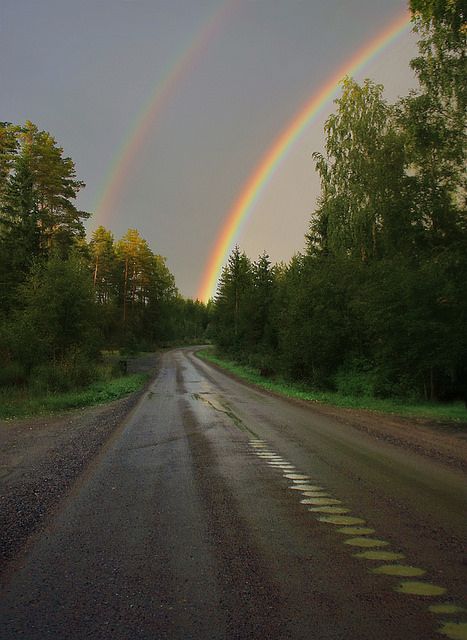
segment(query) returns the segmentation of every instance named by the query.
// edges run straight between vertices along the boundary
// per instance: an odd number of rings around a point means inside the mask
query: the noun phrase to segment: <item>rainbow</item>
[[[165,108],[176,92],[177,88],[183,80],[196,65],[208,47],[210,43],[219,33],[240,0],[226,0],[211,13],[201,29],[182,52],[169,66],[163,77],[139,111],[133,122],[122,141],[108,170],[101,189],[96,201],[94,221],[94,226],[105,223],[112,214],[117,200],[126,180],[131,173],[131,166],[138,153],[146,142],[149,132],[157,118]]]
[[[214,296],[222,267],[226,261],[229,253],[244,224],[277,168],[295,142],[320,111],[336,95],[339,84],[344,77],[357,73],[361,68],[390,44],[409,27],[411,16],[409,12],[405,12],[363,47],[332,76],[306,103],[284,129],[263,157],[245,184],[239,196],[227,216],[205,268],[197,297],[205,302]]]

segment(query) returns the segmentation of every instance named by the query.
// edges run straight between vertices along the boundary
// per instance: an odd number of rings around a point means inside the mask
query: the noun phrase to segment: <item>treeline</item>
[[[413,0],[414,26],[419,35],[419,55],[412,63],[421,87],[392,106],[383,99],[383,87],[367,80],[361,85],[346,78],[335,112],[325,123],[325,154],[313,154],[321,181],[321,195],[311,219],[304,252],[295,256],[288,264],[271,265],[266,253],[254,263],[236,247],[223,271],[215,301],[215,341],[223,352],[259,368],[265,376],[277,373],[323,388],[333,388],[348,394],[424,397],[430,399],[467,398],[467,219],[465,207],[465,138],[466,90],[465,79],[466,23],[463,3]]]
[[[41,131],[30,121],[21,126],[3,122],[0,129],[0,386],[33,384],[51,390],[84,386],[98,375],[96,366],[102,349],[152,349],[167,342],[202,338],[207,324],[207,309],[201,303],[185,300],[180,296],[164,258],[154,253],[136,229],[131,229],[116,243],[109,230],[99,226],[87,243],[83,223],[91,214],[77,209],[74,202],[84,184],[76,178],[75,166],[48,132]]]

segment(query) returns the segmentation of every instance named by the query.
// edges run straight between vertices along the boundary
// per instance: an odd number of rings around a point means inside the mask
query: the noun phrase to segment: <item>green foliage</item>
[[[337,112],[329,117],[325,124],[326,142],[326,157],[315,152],[316,167],[321,177],[322,189],[320,208],[313,217],[309,237],[309,249],[316,248],[338,255],[353,256],[365,260],[381,256],[399,249],[410,239],[410,218],[406,200],[408,181],[404,173],[403,138],[395,128],[394,109],[382,99],[383,87],[366,80],[362,87],[347,77],[342,84],[342,96],[336,100]]]
[[[168,313],[167,318],[167,328],[164,335],[172,336],[164,341],[165,345],[170,344],[198,344],[206,342],[211,327],[212,317],[212,303],[204,304],[198,300],[185,299],[180,296],[171,300],[167,306]]]
[[[10,419],[45,414],[50,414],[108,402],[119,399],[140,389],[148,379],[146,374],[131,374],[124,377],[114,378],[110,380],[97,381],[83,390],[51,393],[46,393],[35,390],[24,390],[17,388],[0,388],[0,419]]]
[[[276,374],[326,392],[335,389],[344,396],[383,398],[463,399],[467,403],[467,219],[465,207],[465,124],[466,102],[465,65],[466,37],[465,7],[455,0],[412,0],[415,29],[420,35],[419,56],[411,63],[420,80],[420,90],[392,106],[383,99],[383,87],[367,80],[361,85],[348,78],[342,82],[342,94],[336,101],[336,112],[325,122],[325,154],[313,154],[322,187],[317,210],[312,214],[305,255],[295,255],[288,265],[271,266],[266,254],[255,264],[236,246],[223,272],[214,306],[213,338],[220,351],[270,377]]]
[[[293,398],[313,402],[333,405],[338,407],[356,409],[363,409],[402,416],[424,418],[442,421],[448,420],[461,423],[464,427],[467,422],[467,409],[463,403],[457,402],[443,404],[423,402],[414,400],[408,401],[396,398],[382,399],[359,395],[345,395],[339,392],[325,391],[311,387],[302,383],[294,383],[277,375],[274,379],[265,379],[257,369],[249,366],[240,365],[224,356],[220,356],[210,350],[197,351],[198,356],[224,369],[242,380],[266,390],[288,398]]]
[[[73,255],[66,259],[54,254],[45,262],[39,261],[34,264],[24,284],[19,287],[17,308],[12,317],[12,322],[16,330],[13,346],[13,354],[30,372],[34,367],[47,363],[52,363],[54,368],[72,368],[82,355],[89,358],[96,354],[99,343],[96,328],[96,308],[93,294],[91,277],[87,266],[79,256]]]
[[[465,81],[467,34],[465,3],[455,0],[412,0],[410,4],[414,14],[415,29],[419,36],[419,54],[411,63],[420,83],[420,89],[400,102],[400,122],[405,132],[407,161],[413,173],[416,188],[415,209],[427,232],[427,241],[436,246],[455,240],[459,233],[465,235],[467,228],[465,205],[466,126],[465,119],[467,104],[467,85]]]
[[[419,54],[412,62],[421,88],[392,106],[383,99],[383,87],[368,80],[361,85],[345,78],[335,111],[325,123],[325,153],[314,156],[322,187],[318,205],[311,218],[305,254],[298,254],[286,265],[272,265],[266,252],[254,263],[236,246],[223,270],[216,298],[208,305],[180,298],[164,257],[154,253],[136,229],[130,229],[117,243],[108,229],[98,227],[87,246],[82,221],[89,215],[76,209],[74,201],[83,184],[76,178],[74,165],[51,135],[27,121],[23,127],[0,122],[0,385],[29,385],[37,390],[70,389],[94,381],[99,347],[123,347],[130,352],[176,342],[199,342],[212,338],[224,353],[258,370],[253,374],[273,385],[275,375],[319,389],[322,397],[398,397],[467,401],[467,220],[465,205],[466,94],[465,63],[467,29],[464,4],[457,0],[411,0],[415,30],[419,35]]]
[[[93,233],[89,245],[90,254],[93,271],[93,282],[96,300],[100,305],[109,305],[114,298],[116,294],[117,261],[116,252],[113,235],[101,225]]]
[[[337,371],[334,377],[334,382],[337,393],[347,397],[362,397],[371,398],[376,395],[376,373],[374,369],[368,361],[363,359],[354,358],[349,362],[344,363]]]
[[[0,366],[0,388],[3,387],[23,386],[26,382],[27,378],[24,368],[19,362],[5,362],[1,368]]]
[[[95,362],[75,348],[74,350],[65,357],[55,362],[45,362],[33,368],[30,375],[30,389],[34,392],[44,393],[85,388],[98,379],[99,375]]]
[[[77,210],[73,202],[84,184],[76,179],[74,163],[70,158],[63,157],[63,150],[49,133],[40,130],[28,120],[22,127],[0,122],[0,304],[3,311],[9,313],[15,305],[15,299],[19,285],[24,282],[34,261],[40,258],[45,260],[53,251],[65,258],[80,239],[84,237],[83,220],[90,214]]]
[[[239,248],[235,247],[221,275],[220,282],[216,298],[215,311],[216,336],[219,342],[224,348],[228,348],[233,351],[239,351],[245,342],[249,342],[250,320],[250,299],[249,295],[252,289],[253,283],[252,265],[245,253],[240,252]]]
[[[35,252],[47,252],[53,249],[65,252],[69,250],[77,238],[84,236],[83,219],[89,217],[88,213],[77,210],[73,202],[84,183],[76,179],[75,166],[71,158],[63,157],[63,149],[57,145],[55,140],[48,132],[40,131],[32,122],[27,121],[23,127],[0,124],[0,151],[4,157],[0,171],[2,186],[0,190],[0,225],[3,231],[1,235],[29,232],[37,237]]]
[[[121,348],[127,353],[153,349],[170,341],[203,341],[211,316],[210,308],[199,302],[183,300],[178,293],[164,257],[154,253],[136,229],[131,229],[116,243],[110,231],[101,226],[94,231],[89,244],[85,242],[83,220],[90,215],[77,209],[73,203],[84,184],[76,178],[73,160],[63,156],[63,150],[51,135],[28,121],[22,127],[0,122],[0,389],[4,389],[4,399],[16,416],[22,412],[11,399],[16,397],[25,403],[24,413],[78,406],[114,398],[130,390],[132,381],[140,384],[139,378],[133,376],[118,384],[107,379],[120,373],[109,369],[105,374],[99,361],[101,347]]]

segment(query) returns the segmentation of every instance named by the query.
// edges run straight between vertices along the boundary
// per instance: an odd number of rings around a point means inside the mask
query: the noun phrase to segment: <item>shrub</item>
[[[23,367],[19,363],[15,362],[12,362],[5,364],[0,367],[0,387],[23,386],[26,382],[26,375]]]
[[[70,351],[66,356],[52,363],[45,363],[37,366],[32,370],[30,378],[30,385],[32,390],[38,392],[48,392],[65,391],[82,388],[94,382],[99,376],[98,369],[94,363],[84,354],[79,349],[75,348]]]
[[[344,396],[365,397],[374,397],[375,391],[377,377],[376,372],[372,369],[370,364],[364,360],[355,358],[346,363],[340,367],[334,377],[334,383],[337,391]]]

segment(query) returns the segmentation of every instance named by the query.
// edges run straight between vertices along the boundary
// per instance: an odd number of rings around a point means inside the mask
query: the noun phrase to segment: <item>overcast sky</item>
[[[130,227],[136,227],[156,252],[166,256],[182,295],[195,296],[207,261],[226,216],[243,185],[269,147],[298,110],[353,54],[405,10],[406,2],[398,0],[232,0],[230,11],[210,36],[157,115],[118,187],[115,205],[105,223],[117,239]],[[0,119],[22,124],[27,118],[52,134],[76,164],[78,176],[87,185],[79,197],[80,208],[95,212],[110,167],[143,106],[213,15],[226,3],[219,0],[0,0]],[[238,242],[253,259],[266,250],[273,261],[287,260],[304,246],[304,235],[320,189],[311,154],[323,148],[323,122],[334,106],[330,103],[319,117],[312,122],[279,167],[244,228]],[[368,64],[356,79],[369,77],[385,85],[387,99],[394,100],[416,86],[409,62],[416,52],[414,35],[406,33]],[[90,233],[98,220],[91,218],[87,226]]]

